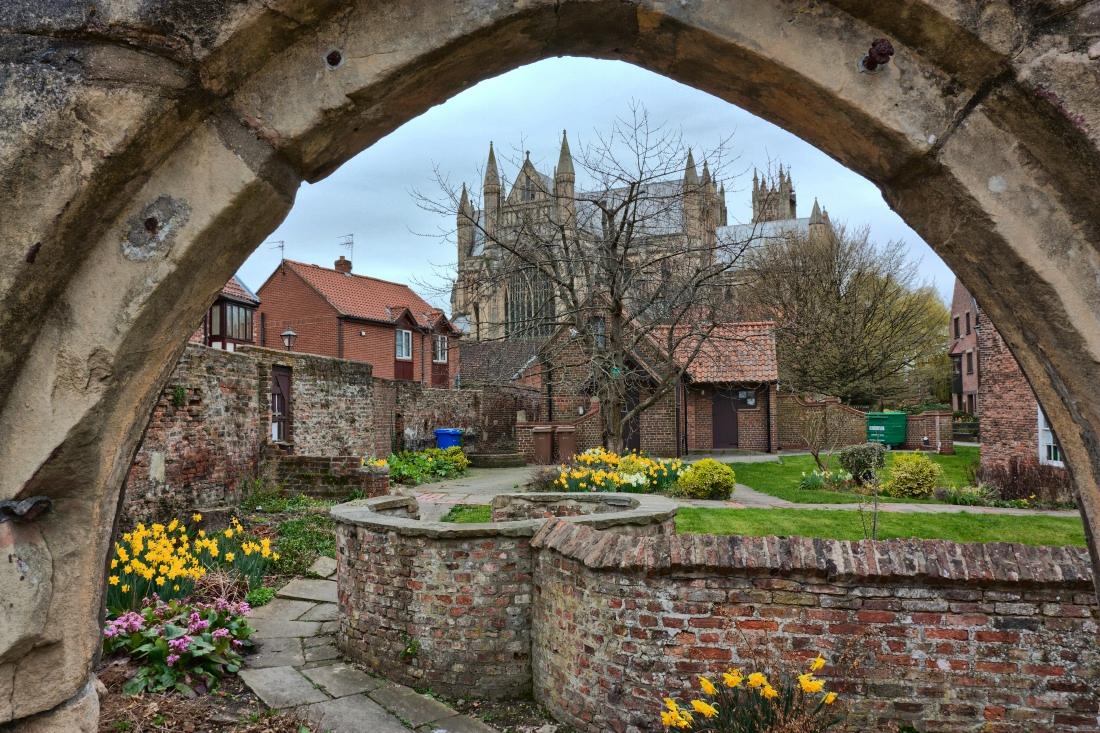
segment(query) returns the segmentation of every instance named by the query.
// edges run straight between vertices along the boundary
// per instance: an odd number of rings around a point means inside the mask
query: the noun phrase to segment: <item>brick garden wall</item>
[[[927,450],[936,451],[942,454],[954,454],[953,437],[953,414],[949,411],[930,411],[908,416],[905,448],[913,450],[925,450],[924,437],[929,439]]]
[[[965,545],[935,541],[847,542],[809,539],[694,536],[627,538],[561,521],[549,521],[534,539],[533,669],[535,698],[561,719],[583,731],[660,731],[658,714],[663,696],[685,694],[699,674],[717,674],[732,666],[749,667],[752,644],[765,644],[776,657],[803,669],[819,650],[832,660],[848,645],[861,662],[854,670],[825,669],[822,676],[851,703],[853,730],[889,730],[891,723],[916,724],[921,731],[1096,731],[1100,706],[1094,677],[1100,667],[1096,607],[1087,552],[1074,548],[1038,548],[1005,544]]]
[[[866,413],[842,404],[838,398],[828,398],[819,401],[790,394],[783,394],[778,397],[778,426],[779,444],[782,449],[801,450],[807,447],[804,435],[806,421],[812,419],[820,420],[824,412],[827,426],[833,431],[833,437],[829,437],[829,444],[841,447],[863,443],[866,439]]]
[[[152,412],[143,440],[129,471],[125,489],[124,520],[135,521],[169,517],[194,508],[217,508],[239,502],[246,481],[256,475],[261,448],[266,439],[267,423],[266,410],[261,415],[256,378],[256,366],[251,358],[243,354],[210,349],[200,344],[189,344],[178,361]]]
[[[331,456],[268,455],[264,463],[265,478],[288,494],[305,494],[310,496],[342,499],[356,493],[364,497],[374,497],[387,494],[389,490],[388,471],[368,470],[361,465],[362,456]]]

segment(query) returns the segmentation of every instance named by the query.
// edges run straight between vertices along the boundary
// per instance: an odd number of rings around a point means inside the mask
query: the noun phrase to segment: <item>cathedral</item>
[[[600,237],[608,224],[603,220],[606,209],[598,205],[627,195],[624,188],[577,192],[575,170],[567,136],[563,133],[557,166],[550,176],[536,169],[528,153],[509,190],[505,190],[491,142],[485,169],[481,207],[476,209],[463,185],[457,215],[458,272],[451,294],[452,321],[466,330],[466,337],[475,341],[549,336],[555,322],[554,288],[538,267],[516,266],[516,253],[536,243],[546,252],[565,251],[572,244],[580,252]],[[699,257],[722,257],[723,243],[761,241],[789,234],[815,234],[829,229],[828,217],[815,200],[811,216],[799,219],[790,171],[781,169],[771,183],[754,172],[751,223],[729,225],[724,184],[714,181],[705,160],[700,173],[689,149],[681,177],[639,184],[642,194],[635,193],[635,235],[648,252],[697,252]]]

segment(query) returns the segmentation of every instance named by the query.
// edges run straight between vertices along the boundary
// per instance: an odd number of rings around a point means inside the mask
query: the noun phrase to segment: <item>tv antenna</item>
[[[281,261],[285,260],[285,248],[286,244],[284,240],[274,240],[267,243],[270,244],[272,249],[278,249],[280,252],[280,259]]]
[[[348,251],[348,260],[354,262],[354,233],[339,236],[338,245],[347,249]]]

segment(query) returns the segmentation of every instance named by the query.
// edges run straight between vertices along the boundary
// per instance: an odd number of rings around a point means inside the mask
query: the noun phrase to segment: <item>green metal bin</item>
[[[867,412],[867,441],[883,444],[892,447],[899,447],[904,445],[906,441],[907,421],[907,414],[903,412],[887,411],[889,412]]]

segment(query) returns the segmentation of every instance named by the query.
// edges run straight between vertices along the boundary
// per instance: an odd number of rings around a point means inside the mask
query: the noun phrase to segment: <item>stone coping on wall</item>
[[[419,507],[415,497],[385,496],[348,502],[331,507],[330,514],[338,522],[384,531],[393,531],[403,535],[451,539],[500,536],[505,537],[533,537],[549,519],[543,518],[470,524],[422,521],[416,518]],[[620,526],[657,524],[674,518],[678,507],[671,499],[657,495],[605,493],[524,492],[512,494],[503,494],[494,498],[494,507],[513,498],[526,502],[550,504],[563,501],[571,501],[622,506],[621,510],[567,517],[564,521],[599,530]],[[403,511],[406,516],[396,514]]]
[[[805,574],[831,578],[857,578],[873,582],[908,578],[932,584],[945,583],[1056,585],[1092,590],[1092,569],[1087,549],[1072,547],[1045,547],[1003,543],[957,543],[939,540],[842,541],[800,537],[693,535],[630,537],[599,531],[576,521],[548,520],[532,540],[532,547],[550,549],[594,569],[616,569],[654,573],[692,571],[711,573]]]

